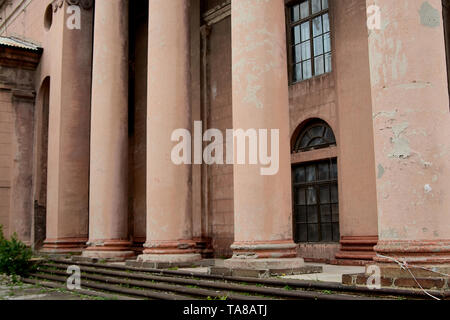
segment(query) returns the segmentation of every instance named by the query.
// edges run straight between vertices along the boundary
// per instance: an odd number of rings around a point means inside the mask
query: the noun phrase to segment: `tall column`
[[[377,244],[378,236],[376,187],[374,165],[374,156],[372,118],[372,105],[367,32],[365,0],[335,1],[330,3],[333,7],[334,34],[335,38],[334,45],[335,72],[338,106],[337,110],[339,121],[339,192],[341,249],[336,255],[337,263],[344,264],[364,265],[371,261],[375,253],[373,248]]]
[[[95,14],[92,100],[91,123],[91,155],[90,178],[89,247],[83,252],[83,256],[105,258],[125,258],[135,255],[130,249],[131,244],[128,238],[128,184],[127,180],[128,166],[128,0],[101,0],[96,2]]]
[[[235,241],[232,246],[234,257],[225,262],[228,267],[252,267],[265,266],[269,268],[295,268],[303,265],[303,259],[296,259],[296,247],[292,239],[292,218],[289,123],[288,80],[287,71],[285,20],[285,8],[283,0],[260,1],[256,0],[232,0],[232,82],[233,124],[234,130],[267,129],[269,142],[271,135],[271,129],[279,129],[279,171],[273,175],[261,175],[260,165],[234,164]],[[249,144],[246,144],[245,151],[249,155]],[[235,164],[237,154],[235,144]],[[272,150],[269,144],[268,150]]]
[[[377,254],[376,261],[380,263],[393,263],[392,259],[405,260],[411,264],[422,264],[441,265],[450,263],[450,157],[450,116],[441,0],[434,0],[426,2],[419,0],[397,1],[387,0],[367,1],[367,5],[376,4],[381,8],[381,29],[370,31],[369,43],[372,93],[373,102],[375,157],[377,172],[377,185],[379,241],[375,249]]]
[[[84,1],[80,9],[80,20],[81,24],[79,29],[68,29],[67,22],[74,13],[67,10],[69,5],[68,1],[53,2],[53,22],[51,27],[45,34],[43,46],[45,50],[40,65],[43,76],[50,74],[50,84],[48,142],[46,229],[46,237],[42,251],[54,253],[73,252],[80,252],[85,246],[88,236],[89,183],[90,109],[90,103],[92,60],[92,42],[93,10],[88,1]]]
[[[174,164],[171,159],[172,148],[171,137],[174,130],[181,129],[191,130],[191,114],[189,89],[190,73],[189,18],[189,0],[170,1],[164,0],[149,0],[149,7],[148,88],[147,147],[147,238],[143,255],[139,256],[139,261],[164,262],[185,262],[200,259],[200,255],[195,253],[192,238],[192,206],[191,183],[191,165],[178,165]]]

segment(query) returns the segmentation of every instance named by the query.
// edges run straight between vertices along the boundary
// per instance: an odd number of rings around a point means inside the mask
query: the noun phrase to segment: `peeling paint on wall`
[[[374,113],[373,115],[373,119],[375,119],[379,117],[384,117],[392,119],[395,118],[396,115],[398,111],[397,110],[393,110],[395,111],[385,112],[386,111],[382,112]]]
[[[413,81],[413,82],[405,84],[403,84],[399,85],[399,87],[407,90],[418,89],[426,88],[431,87],[432,87],[432,84],[429,82],[421,82]]]
[[[381,230],[380,234],[380,238],[383,239],[399,239],[399,235],[397,231],[393,228],[389,228],[387,229]]]
[[[385,171],[384,167],[380,164],[378,166],[378,174],[377,178],[380,179],[382,178],[385,172]]]
[[[428,2],[424,2],[421,7],[419,11],[420,19],[421,20],[421,24],[428,27],[435,28],[440,26],[440,15],[439,10],[436,9],[431,6]]]
[[[391,141],[393,145],[393,149],[391,153],[390,152],[389,157],[394,158],[404,159],[408,158],[411,154],[411,150],[408,139],[406,139],[403,135],[404,131],[409,127],[408,123],[405,122],[393,127],[392,130],[394,135],[391,139]]]

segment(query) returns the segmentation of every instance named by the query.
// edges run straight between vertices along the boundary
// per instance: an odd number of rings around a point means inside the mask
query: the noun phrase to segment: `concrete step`
[[[142,268],[128,266],[123,263],[97,263],[67,259],[52,259],[41,264],[38,271],[34,276],[43,281],[57,281],[62,284],[67,280],[67,268],[72,265],[77,265],[81,268],[82,276],[82,285],[109,293],[118,293],[135,298],[148,299],[224,299],[243,300],[260,299],[342,300],[393,299],[399,296],[423,298],[420,292],[408,290],[400,290],[392,288],[375,291],[356,285],[343,285],[339,283],[333,283],[275,278],[269,278],[265,279],[208,274],[192,271]]]

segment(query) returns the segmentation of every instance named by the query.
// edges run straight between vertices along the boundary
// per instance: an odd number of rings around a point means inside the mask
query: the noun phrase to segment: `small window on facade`
[[[309,151],[317,149],[326,148],[331,146],[336,145],[336,139],[332,129],[324,122],[319,121],[311,124],[304,129],[297,139],[293,148],[294,153]]]
[[[311,78],[332,71],[331,34],[329,11],[329,0],[302,0],[289,7],[289,17],[290,51],[291,49],[290,58],[291,82],[297,82]]]

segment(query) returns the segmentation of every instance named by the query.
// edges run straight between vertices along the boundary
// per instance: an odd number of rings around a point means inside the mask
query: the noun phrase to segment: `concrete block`
[[[258,270],[252,269],[232,269],[231,272],[232,272],[232,276],[239,277],[259,278],[269,278],[271,274],[270,270],[268,269],[262,269]]]
[[[232,270],[229,268],[223,267],[219,267],[211,266],[213,267],[209,267],[208,274],[215,275],[228,276],[232,276]]]

